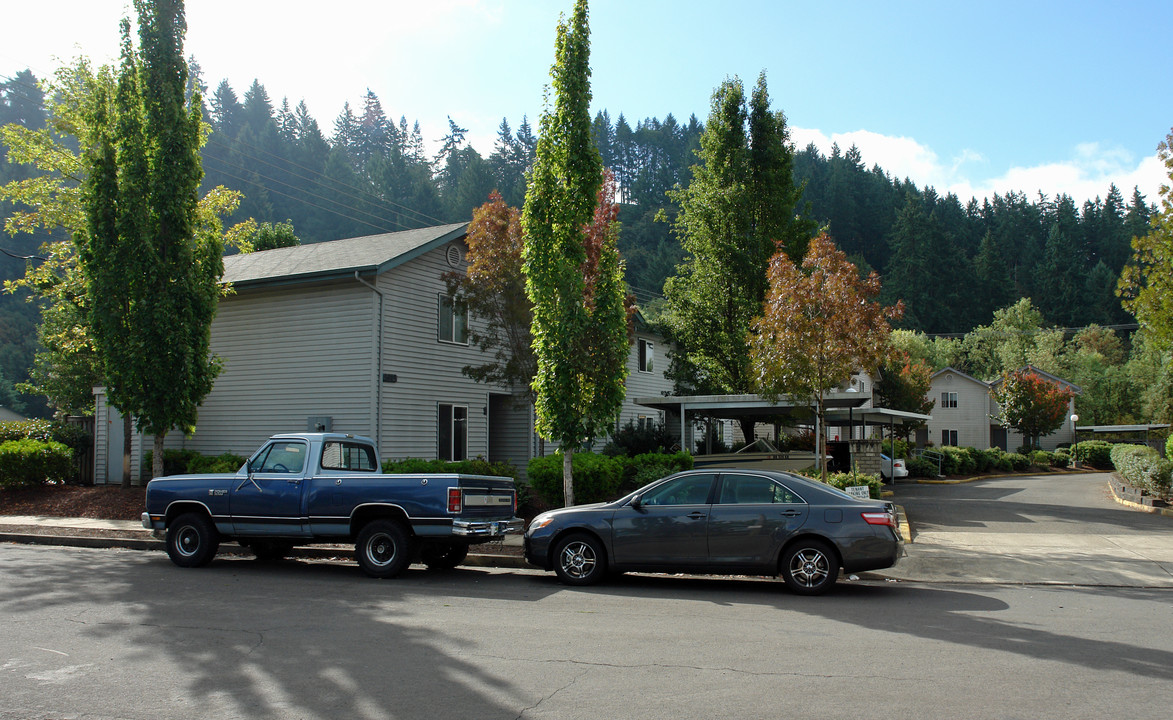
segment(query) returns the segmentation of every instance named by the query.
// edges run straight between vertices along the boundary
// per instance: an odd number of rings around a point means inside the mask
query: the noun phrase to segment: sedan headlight
[[[531,533],[544,527],[551,523],[555,516],[548,514],[540,514],[531,522],[527,531],[527,532]]]

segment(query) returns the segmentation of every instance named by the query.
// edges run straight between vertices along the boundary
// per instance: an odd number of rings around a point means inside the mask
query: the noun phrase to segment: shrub
[[[29,439],[44,442],[54,441],[53,430],[53,423],[47,420],[28,420],[24,421],[13,421],[0,423],[0,442]]]
[[[972,475],[976,470],[977,464],[970,452],[965,448],[951,446],[941,447],[941,452],[945,455],[951,469],[947,474]]]
[[[1031,465],[1031,461],[1029,457],[1020,453],[1007,453],[1002,457],[1009,461],[1010,469],[1017,471],[1024,471],[1029,469]]]
[[[16,439],[0,443],[0,487],[23,487],[41,484],[64,482],[72,473],[73,463],[72,452],[68,446],[55,441],[41,441],[33,439]]]
[[[877,475],[863,474],[856,474],[837,472],[828,474],[826,483],[841,490],[851,486],[868,486],[870,497],[874,499],[881,499],[883,487],[881,478]]]
[[[1173,460],[1173,433],[1167,439],[1165,445],[1165,457],[1168,459]]]
[[[691,469],[693,465],[693,456],[685,451],[673,454],[663,453],[647,453],[629,458],[619,458],[622,465],[622,479],[618,493],[622,495],[668,475],[685,470]]]
[[[1049,468],[1052,464],[1052,453],[1041,450],[1034,450],[1028,456],[1032,465],[1042,468]]]
[[[509,463],[488,461],[481,458],[459,461],[449,461],[440,459],[430,460],[409,458],[401,460],[387,460],[382,463],[383,473],[392,474],[440,473],[496,476],[513,478],[516,482],[518,476],[517,468]]]
[[[909,445],[908,441],[901,439],[895,439],[895,451],[892,447],[893,443],[891,439],[885,439],[882,443],[882,452],[892,458],[908,458]]]
[[[198,454],[189,460],[186,470],[187,473],[218,474],[234,473],[244,465],[246,458],[230,453],[224,453],[217,456],[211,457]]]
[[[936,462],[932,462],[920,456],[909,458],[906,462],[906,467],[911,477],[923,477],[930,478],[937,477],[938,473],[938,467]]]
[[[622,478],[623,464],[617,459],[590,452],[577,452],[572,455],[575,503],[582,504],[616,499]],[[552,455],[531,459],[527,469],[527,476],[532,487],[545,502],[552,507],[564,506],[563,477],[563,457],[560,452]]]
[[[1100,469],[1111,470],[1112,466],[1110,456],[1112,444],[1106,441],[1097,440],[1083,441],[1074,446],[1074,451],[1079,462]]]
[[[650,453],[666,452],[676,441],[663,423],[647,423],[642,427],[637,426],[634,421],[629,420],[624,426],[612,434],[610,439],[602,453],[611,456],[623,455],[629,457]]]
[[[1015,452],[1019,454],[1023,455],[1029,458],[1031,454],[1036,450],[1039,449],[1032,445],[1025,444],[1018,447]]]
[[[1157,451],[1146,446],[1121,444],[1113,447],[1110,459],[1120,476],[1132,486],[1147,491],[1158,498],[1169,499],[1173,474],[1173,462],[1161,457]]]

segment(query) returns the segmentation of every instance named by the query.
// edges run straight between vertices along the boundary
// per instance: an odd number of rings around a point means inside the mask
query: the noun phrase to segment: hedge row
[[[1135,488],[1144,490],[1156,497],[1166,500],[1170,499],[1171,480],[1173,476],[1173,463],[1161,457],[1159,452],[1147,446],[1124,444],[1116,444],[1110,451],[1111,462],[1123,479]]]
[[[621,456],[611,457],[591,452],[577,452],[572,456],[575,500],[577,504],[609,501],[665,476],[692,468],[693,456],[685,451],[673,454],[647,453],[631,457]],[[541,500],[549,507],[564,506],[563,477],[563,457],[560,452],[551,455],[532,459],[527,468],[528,481]]]
[[[61,442],[23,438],[0,442],[0,488],[26,487],[40,484],[63,483],[70,477],[73,471],[73,451]]]
[[[164,449],[163,454],[163,475],[168,476],[186,474],[213,474],[236,473],[246,461],[245,457],[230,453],[226,453],[216,456],[206,456],[192,450],[174,449]],[[153,451],[146,451],[144,459],[144,468],[148,474],[153,466]]]
[[[853,486],[868,486],[871,499],[882,499],[883,484],[879,475],[864,474],[860,473],[855,474],[843,472],[828,473],[827,484],[841,490]],[[812,478],[818,480],[818,476]]]
[[[981,450],[971,447],[944,446],[933,450],[941,455],[940,463],[923,456],[917,456],[906,460],[906,467],[912,477],[936,477],[939,471],[941,475],[966,475],[979,474],[992,471],[999,472],[1025,471],[1031,468],[1068,467],[1070,458],[1066,450],[1049,451],[1035,450],[1028,454],[1007,452],[999,448]]]

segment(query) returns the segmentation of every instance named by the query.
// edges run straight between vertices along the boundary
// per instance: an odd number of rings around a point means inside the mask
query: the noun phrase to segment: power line
[[[303,188],[263,175],[243,166],[232,163],[220,158],[207,158],[224,165],[248,172],[252,172],[257,178],[303,192],[308,195],[327,203],[331,203],[352,212],[368,216],[383,223],[391,223],[405,229],[409,229],[407,225],[392,219],[382,217],[376,214],[358,208],[352,207],[309,191]],[[308,204],[314,207],[332,212],[327,208],[309,202],[266,186],[264,190]],[[336,212],[340,216],[374,227],[387,232],[386,224],[382,226]],[[222,174],[252,185],[260,185],[256,181],[240,177],[221,170],[216,170]]]
[[[371,192],[330,178],[320,171],[309,168],[263,149],[249,144],[238,139],[231,142],[277,159],[292,166],[318,177],[325,179],[339,187],[348,189],[381,203],[390,205],[417,216],[420,219],[444,225],[444,221]],[[300,178],[327,187],[313,178],[294,173],[278,165],[240,153],[241,155],[266,164]],[[208,144],[214,144],[231,152],[239,152],[233,147],[215,139],[215,132],[208,139]],[[364,199],[345,193],[341,193],[357,200]]]

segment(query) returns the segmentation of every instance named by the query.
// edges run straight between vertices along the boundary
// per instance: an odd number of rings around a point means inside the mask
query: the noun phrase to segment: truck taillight
[[[460,513],[462,510],[462,490],[458,487],[448,488],[448,499],[447,508],[449,513]]]
[[[894,526],[894,519],[888,512],[863,512],[861,515],[865,522],[871,525],[881,525]]]

